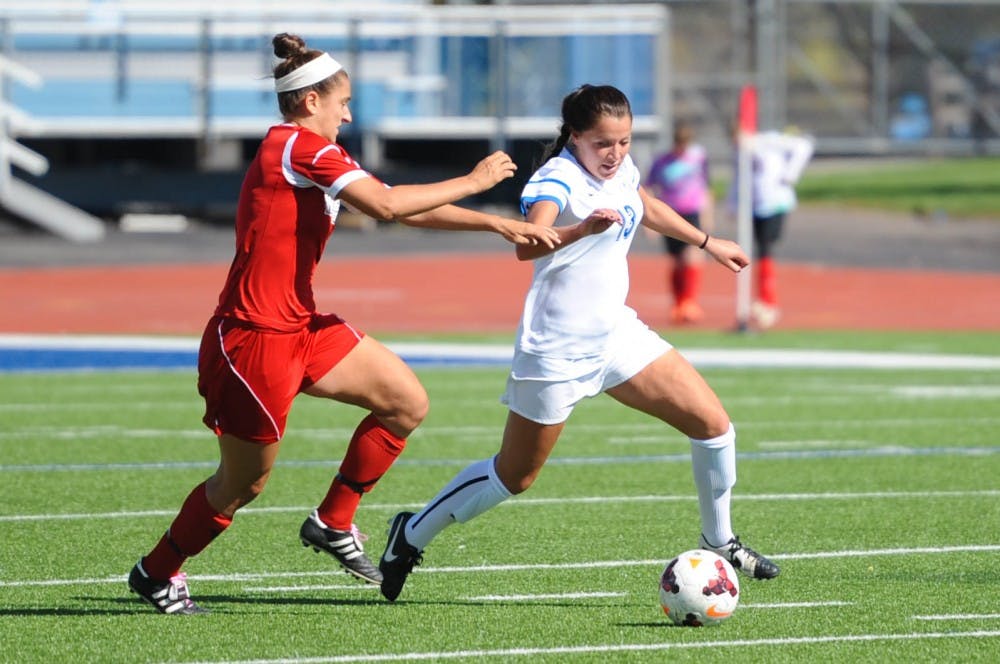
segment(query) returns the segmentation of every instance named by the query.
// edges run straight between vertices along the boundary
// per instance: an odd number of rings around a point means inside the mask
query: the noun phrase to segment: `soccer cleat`
[[[402,589],[408,576],[415,565],[420,565],[422,561],[421,552],[407,542],[405,536],[405,527],[410,518],[415,515],[411,512],[400,512],[392,519],[385,551],[380,560],[379,567],[383,577],[380,587],[382,595],[390,601],[395,601]]]
[[[694,324],[700,322],[704,317],[704,312],[700,305],[694,300],[687,299],[681,301],[674,305],[671,311],[671,322],[675,324]]]
[[[330,528],[319,519],[318,511],[314,510],[301,526],[300,538],[304,546],[313,548],[317,553],[322,550],[333,556],[346,572],[370,584],[379,584],[382,580],[382,574],[364,553],[362,542],[367,539],[353,524],[350,530],[341,530]]]
[[[767,558],[741,543],[738,536],[735,536],[724,545],[717,547],[710,544],[702,534],[699,541],[699,548],[714,552],[729,561],[734,567],[750,577],[757,579],[771,579],[777,577],[780,572],[780,568]]]
[[[188,615],[207,613],[209,612],[195,604],[190,598],[185,573],[178,573],[163,583],[150,578],[146,573],[139,560],[130,573],[128,579],[129,589],[162,613]]]

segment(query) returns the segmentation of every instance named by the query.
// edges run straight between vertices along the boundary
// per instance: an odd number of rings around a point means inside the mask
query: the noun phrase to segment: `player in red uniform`
[[[191,600],[181,565],[229,527],[235,512],[262,492],[278,453],[292,401],[300,393],[356,405],[368,411],[356,429],[337,474],[323,500],[301,526],[302,544],[330,553],[348,572],[373,585],[381,582],[381,574],[364,553],[353,519],[361,498],[389,468],[427,412],[428,398],[416,376],[399,357],[334,314],[318,314],[312,292],[312,276],[334,226],[341,201],[374,218],[439,229],[490,230],[517,244],[557,243],[553,230],[458,207],[449,203],[488,189],[514,174],[515,167],[509,156],[499,151],[483,159],[468,175],[430,184],[388,187],[361,168],[336,142],[341,124],[350,121],[351,82],[346,73],[328,54],[308,49],[301,38],[283,33],[273,37],[274,54],[283,60],[273,69],[279,106],[285,122],[270,129],[248,169],[241,189],[236,221],[236,253],[216,308],[203,333],[198,362],[198,386],[207,406],[203,422],[219,436],[220,463],[215,473],[192,490],[161,540],[131,569],[129,588],[162,613],[194,614],[204,611]]]

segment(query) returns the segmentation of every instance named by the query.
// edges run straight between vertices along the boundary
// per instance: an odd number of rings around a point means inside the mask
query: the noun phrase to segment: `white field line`
[[[926,621],[968,620],[985,619],[1000,619],[1000,613],[992,613],[990,614],[961,614],[939,615],[930,615],[912,616],[912,619]]]
[[[1000,356],[856,351],[843,350],[755,349],[681,348],[688,361],[698,367],[793,367],[843,369],[960,369],[983,370],[1000,369]],[[197,352],[199,339],[193,337],[164,337],[142,336],[14,334],[0,334],[0,350],[71,350],[116,351]],[[386,345],[404,360],[425,363],[437,361],[491,364],[509,364],[513,351],[509,344],[412,343],[387,341]]]
[[[303,592],[309,592],[322,590],[326,591],[330,590],[341,591],[373,591],[379,588],[373,584],[361,583],[348,585],[306,585],[284,586],[246,586],[242,588],[244,592],[270,593]]]
[[[883,443],[876,447],[835,449],[790,449],[766,451],[746,451],[738,453],[743,461],[770,460],[806,460],[844,458],[966,457],[987,457],[1000,454],[1000,446],[956,447],[910,447],[903,443]],[[0,465],[0,473],[12,472],[17,473],[144,471],[188,470],[196,468],[215,469],[218,464],[213,461],[187,461],[181,462],[58,463],[54,464],[24,464]],[[553,457],[546,462],[550,466],[626,465],[660,463],[690,463],[690,454],[686,452],[659,454],[571,457]],[[395,467],[465,467],[477,459],[453,457],[433,459],[400,459],[395,463]],[[290,460],[277,462],[276,467],[316,468],[336,467],[340,461],[335,458],[324,460]]]
[[[630,567],[648,567],[661,568],[667,560],[659,559],[594,561],[567,563],[498,564],[488,565],[440,567],[421,567],[418,574],[449,573],[479,573],[486,572],[497,573],[544,570],[551,571],[600,569]],[[776,554],[769,557],[779,560],[800,560],[911,555],[932,555],[962,553],[989,553],[1000,552],[1000,545],[988,544],[984,545],[964,545],[936,547],[892,548],[879,549]],[[189,580],[232,582],[263,581],[268,579],[289,578],[330,577],[330,570],[303,572],[276,572],[212,575],[188,575]],[[26,580],[0,581],[0,588],[106,584],[120,584],[126,580],[126,575],[98,578]]]
[[[738,608],[769,609],[806,608],[828,607],[851,606],[855,602],[839,601],[819,601],[817,602],[794,602],[772,603],[740,603]]]
[[[725,399],[727,405],[788,405],[806,403],[829,405],[854,403],[861,399],[869,403],[953,399],[963,401],[973,399],[993,400],[1000,397],[1000,385],[943,386],[891,386],[862,395],[850,394],[816,394],[799,391],[793,394],[758,396],[731,396]],[[29,411],[42,413],[50,411],[67,412],[78,411],[91,412],[100,410],[114,411],[121,408],[120,400],[104,398],[92,401],[61,401],[53,403],[25,402],[0,404],[0,411],[25,412]],[[132,410],[198,410],[200,402],[194,396],[176,400],[128,401],[128,407]],[[471,404],[482,404],[482,398],[467,401]],[[462,405],[454,399],[450,399],[451,404]]]
[[[846,439],[842,440],[823,439],[819,440],[770,441],[764,440],[757,443],[762,450],[779,450],[814,449],[862,449],[869,448],[879,445],[875,441],[865,440],[852,440]]]
[[[628,596],[626,592],[606,592],[598,591],[596,592],[554,593],[548,594],[526,594],[504,595],[492,595],[472,596],[460,598],[467,601],[495,601],[499,602],[508,601],[529,601],[573,599],[608,598]]]
[[[824,405],[850,404],[861,400],[870,403],[920,399],[922,402],[928,397],[899,396],[883,393],[861,396],[826,394],[797,393],[793,394],[758,396],[731,396],[726,399],[727,405],[787,405],[805,403]],[[99,399],[91,401],[65,401],[44,403],[36,402],[2,404],[1,410],[19,412],[25,411],[40,412],[77,412],[116,411],[121,409],[123,396],[116,399]],[[177,400],[169,400],[127,401],[130,410],[190,410],[196,413],[201,405],[196,394],[190,398]],[[968,395],[954,397],[963,400],[971,398],[995,398],[995,395],[986,393],[977,394],[973,391]],[[479,405],[492,402],[492,396],[470,400],[466,403]],[[455,399],[449,399],[449,403],[458,408],[462,404]]]
[[[742,494],[738,497],[741,502],[762,501],[768,502],[777,501],[900,499],[985,498],[1000,496],[1000,490],[985,489],[964,491],[832,492],[806,493]],[[610,504],[639,503],[683,502],[696,501],[696,495],[677,495],[601,496],[589,496],[570,498],[517,498],[501,503],[500,507],[595,504],[605,506]],[[63,514],[0,515],[0,522],[17,521],[83,520],[174,516],[177,509],[137,511]],[[303,506],[275,506],[271,507],[247,507],[240,511],[240,515],[284,513],[310,511],[313,507]],[[395,511],[422,507],[421,503],[369,503],[365,507],[378,510]]]
[[[991,498],[1000,497],[1000,490],[983,489],[963,491],[900,491],[740,494],[738,498],[741,502],[756,502],[834,500],[909,499]],[[691,502],[696,500],[694,493],[679,495],[596,496],[549,498],[536,498],[518,497],[501,503],[498,507],[504,508],[530,506],[595,504],[605,506],[613,504]],[[177,508],[160,510],[150,510],[80,513],[0,515],[0,522],[22,522],[107,519],[155,517],[170,517],[176,514]],[[239,511],[241,516],[281,513],[308,512],[314,508],[310,506],[274,506],[270,507],[248,507]],[[391,512],[422,507],[423,503],[366,503],[367,509]]]
[[[487,602],[564,600],[627,597],[628,593],[612,591],[535,594],[487,595],[461,597],[465,601],[478,601]],[[270,586],[243,586],[243,592],[272,593],[328,591],[374,591],[378,587],[370,584],[332,585],[318,585]],[[765,603],[740,603],[740,609],[788,609],[851,606],[854,602],[834,601]]]
[[[582,599],[620,597],[627,596],[627,593],[621,592],[598,591],[594,592],[559,593],[547,594],[488,595],[464,597],[460,599],[468,601],[522,601],[560,599]],[[850,606],[855,603],[844,601],[820,601],[816,602],[757,603],[739,603],[739,609],[777,609],[800,608],[812,608]]]
[[[700,367],[751,367],[895,369],[950,369],[991,370],[1000,369],[1000,356],[917,353],[787,349],[707,349],[689,348],[680,350],[693,365]],[[108,351],[197,352],[199,340],[194,337],[167,337],[147,336],[11,334],[0,334],[0,350],[77,350]],[[405,360],[425,363],[435,361],[452,362],[459,361],[490,364],[508,364],[512,356],[512,347],[504,344],[415,343],[390,341],[385,344]]]
[[[837,643],[899,641],[976,638],[1000,638],[1000,630],[978,630],[966,632],[887,634],[864,634],[837,636],[796,637],[706,641],[700,642],[641,644],[603,644],[541,648],[520,648],[477,650],[447,651],[374,655],[348,655],[324,657],[310,657],[289,659],[229,660],[214,661],[210,664],[330,664],[344,662],[377,662],[488,658],[498,658],[505,659],[543,655],[591,655],[599,653],[630,653],[678,650],[748,647],[786,646]]]
[[[0,431],[0,439],[22,440],[43,437],[54,437],[70,439],[102,437],[190,437],[207,438],[212,434],[205,428],[168,429],[164,428],[136,428],[114,425],[56,427],[45,425],[20,426],[15,430]],[[875,418],[834,420],[803,418],[792,420],[769,420],[736,422],[738,431],[756,428],[792,427],[812,429],[818,425],[828,428],[846,429],[862,427],[869,429],[874,427],[897,428],[924,428],[937,425],[954,426],[955,418]],[[572,432],[577,435],[609,432],[618,440],[633,436],[645,439],[657,434],[665,445],[676,441],[687,445],[687,440],[664,424],[651,420],[647,423],[583,424],[572,424]],[[499,441],[500,428],[493,426],[436,427],[431,424],[417,429],[409,438],[416,439],[491,437]],[[297,429],[289,432],[288,438],[305,439],[320,441],[346,441],[353,434],[354,428],[330,428],[326,429]],[[963,423],[987,426],[1000,423],[1000,417],[982,416],[962,419]],[[54,404],[53,409],[64,410]],[[20,405],[11,410],[21,410]]]

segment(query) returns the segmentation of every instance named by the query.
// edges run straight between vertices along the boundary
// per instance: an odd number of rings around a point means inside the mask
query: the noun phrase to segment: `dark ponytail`
[[[562,121],[559,138],[546,145],[537,167],[559,154],[568,142],[572,132],[580,133],[588,130],[595,126],[600,119],[605,116],[618,118],[632,115],[630,104],[625,94],[615,87],[607,85],[596,86],[584,84],[563,98],[561,110]]]

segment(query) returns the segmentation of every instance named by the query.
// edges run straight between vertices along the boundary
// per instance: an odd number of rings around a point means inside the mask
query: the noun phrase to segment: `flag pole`
[[[753,253],[752,196],[752,143],[757,130],[757,92],[755,86],[747,85],[742,88],[740,95],[736,142],[737,148],[737,241],[749,255]],[[736,330],[745,333],[749,328],[752,292],[752,278],[753,266],[752,261],[750,266],[743,268],[737,276],[736,317]]]

